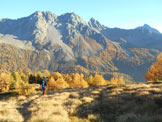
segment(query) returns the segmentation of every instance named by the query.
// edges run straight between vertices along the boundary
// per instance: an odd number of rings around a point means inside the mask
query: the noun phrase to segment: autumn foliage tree
[[[26,74],[22,73],[24,72],[15,72],[17,71],[10,73],[1,73],[0,76],[0,90],[1,92],[5,92],[9,90],[16,92],[19,94],[30,94],[35,92],[35,90],[41,90],[41,86],[42,80],[45,78],[42,76],[46,75],[45,81],[46,80],[47,82],[47,89],[50,90],[56,90],[68,88],[87,88],[90,86],[100,86],[110,84],[122,84],[124,80],[122,79],[124,78],[112,78],[111,81],[106,81],[102,75],[99,75],[97,72],[94,76],[90,75],[89,77],[85,78],[84,74],[75,73],[71,74],[62,74],[58,72],[53,72],[51,75],[50,72],[47,70],[46,69],[43,73],[39,71],[35,73],[28,72],[30,73]],[[157,59],[160,60],[160,58]]]
[[[87,81],[89,85],[93,85],[93,79],[94,79],[92,75],[90,75],[90,76],[86,78],[86,82]]]
[[[11,78],[10,80],[10,75],[6,73],[1,73],[0,76],[0,90],[1,92],[5,92],[9,90],[11,82],[10,84],[10,82]]]
[[[54,72],[50,78],[49,77],[48,84],[48,89],[50,90],[54,90],[63,89],[69,87],[68,83],[64,80],[64,78],[62,74],[58,72]]]
[[[158,81],[162,80],[162,52],[157,58],[157,62],[156,62],[153,64],[152,65],[148,71],[146,75],[145,73],[145,77],[147,81]]]
[[[21,72],[13,72],[12,74],[11,72],[10,79],[11,77],[10,83],[11,81],[11,87],[10,88],[15,90],[15,92],[17,92],[19,94],[30,94],[35,92],[35,87],[34,87],[30,84],[29,83],[28,79],[29,80],[28,76],[30,75],[27,75]]]
[[[50,77],[50,72],[48,70],[44,70],[44,74],[47,78]]]
[[[43,79],[43,75],[40,71],[38,72],[33,74],[31,73],[28,74],[28,79],[30,84],[34,84],[33,83],[37,84],[41,84]]]
[[[61,73],[57,72],[53,72],[53,74],[52,75],[55,80],[56,80],[63,77]]]
[[[53,90],[64,89],[68,87],[69,87],[68,83],[65,81],[63,77],[59,77],[58,79],[58,76],[56,80],[54,77],[55,76],[51,76],[48,81],[47,86],[48,84],[48,90]],[[58,74],[58,73],[57,72],[57,74]]]
[[[11,88],[14,89],[18,89],[18,88],[21,83],[22,81],[23,83],[22,77],[24,76],[21,77],[19,72],[15,72],[11,73],[11,82],[10,80],[11,84]],[[24,79],[24,78],[23,77],[23,79]]]
[[[69,85],[71,89],[72,88],[85,88],[89,87],[88,83],[84,80],[84,75],[82,74],[74,73],[70,75],[67,75],[65,78],[65,79]]]
[[[117,84],[115,85],[120,84],[125,84],[125,82],[123,76],[119,76],[121,77],[114,77],[110,79],[110,84]]]
[[[96,73],[92,81],[91,80],[91,85],[95,86],[106,85],[107,85],[107,83],[105,79],[104,80],[103,76]],[[91,78],[92,78],[92,77],[91,76]]]

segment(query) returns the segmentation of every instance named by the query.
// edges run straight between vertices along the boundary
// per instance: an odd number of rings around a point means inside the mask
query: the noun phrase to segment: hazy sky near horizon
[[[1,4],[0,9],[0,19],[5,18],[15,19],[23,17],[28,16],[36,11],[51,11],[56,14],[59,15],[69,12],[73,12],[77,14],[86,21],[88,22],[91,17],[92,17],[99,21],[100,23],[112,28],[112,27],[116,27],[128,29],[138,27],[136,26],[141,26],[144,24],[148,24],[162,32],[162,0],[0,0]]]

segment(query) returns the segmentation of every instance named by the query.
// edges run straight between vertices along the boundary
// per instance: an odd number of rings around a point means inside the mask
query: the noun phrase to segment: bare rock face
[[[155,61],[157,56],[161,50],[162,42],[162,35],[156,30],[147,25],[130,30],[126,30],[118,28],[109,28],[103,25],[93,18],[92,17],[88,23],[76,14],[74,13],[66,13],[62,15],[58,16],[51,12],[47,11],[47,12],[38,11],[27,17],[21,18],[15,20],[9,19],[4,19],[0,20],[0,47],[1,45],[0,56],[1,61],[0,63],[1,67],[0,71],[8,70],[11,71],[17,70],[28,71],[28,70],[33,71],[48,69],[52,72],[55,71],[59,71],[65,73],[78,72],[82,72],[86,74],[97,72],[115,72],[128,74],[132,77],[137,81],[144,81],[144,75],[151,64]],[[8,69],[3,66],[5,62],[5,66],[9,67]],[[23,69],[22,66],[26,66]],[[135,75],[137,73],[138,77]]]

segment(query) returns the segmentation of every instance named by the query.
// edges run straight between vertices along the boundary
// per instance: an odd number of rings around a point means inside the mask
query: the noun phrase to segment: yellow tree
[[[16,81],[21,81],[21,77],[19,73],[20,72],[14,72],[10,75],[14,78],[12,79]]]
[[[50,90],[54,90],[63,89],[69,87],[68,83],[62,78],[58,78],[56,81],[52,75],[49,79],[48,83],[47,83],[49,91]]]
[[[97,86],[103,85],[107,85],[107,83],[103,77],[103,76],[96,73],[93,79],[93,81],[92,85]]]
[[[44,75],[49,78],[50,76],[50,72],[48,70],[44,70]]]
[[[54,83],[54,87],[56,90],[59,89],[63,89],[69,87],[68,83],[62,78],[57,79]]]
[[[148,71],[146,75],[145,73],[145,77],[147,81],[157,81],[162,80],[162,53],[157,57],[157,61],[153,64],[152,65]]]
[[[26,75],[22,72],[18,75],[20,75],[22,81],[27,82],[28,80],[28,75]]]
[[[56,80],[60,78],[62,78],[62,74],[58,72],[53,72],[53,74],[52,75],[55,80]]]
[[[54,90],[55,83],[55,79],[52,77],[50,77],[47,83],[48,89],[50,90]]]
[[[85,80],[87,81],[89,85],[93,85],[93,76],[91,75]]]
[[[72,74],[65,77],[67,78],[65,78],[67,82],[71,88],[85,88],[89,87],[88,83],[84,80],[84,75],[82,74],[74,73],[76,74]]]
[[[120,76],[118,79],[118,84],[125,84],[125,81],[123,76]]]
[[[5,73],[1,73],[0,76],[0,91],[4,92],[8,91],[10,87],[10,83],[11,79],[10,78],[10,74]]]
[[[121,77],[115,77],[111,78],[110,83],[111,84],[125,84],[125,82],[123,76],[119,76]]]
[[[19,85],[22,81],[21,77],[19,72],[15,72],[11,73],[11,87],[12,89],[16,89],[20,86]]]
[[[113,78],[110,79],[110,84],[118,84],[118,78],[113,77]]]

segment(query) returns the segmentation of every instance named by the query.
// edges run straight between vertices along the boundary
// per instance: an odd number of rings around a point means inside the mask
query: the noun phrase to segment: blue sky
[[[35,12],[36,11],[51,11],[56,14],[59,15],[69,12],[73,12],[77,14],[86,21],[88,21],[92,17],[99,21],[101,23],[109,27],[117,27],[129,29],[130,28],[134,28],[138,26],[140,26],[144,24],[148,24],[162,32],[162,0],[0,0],[1,4],[0,9],[0,19],[5,18],[9,18],[14,19],[27,16]]]

